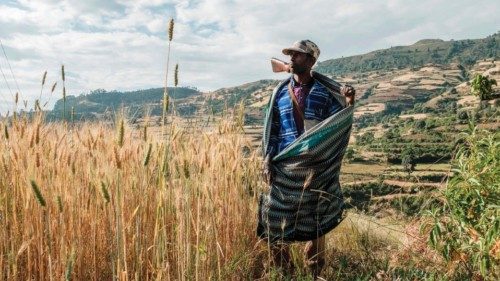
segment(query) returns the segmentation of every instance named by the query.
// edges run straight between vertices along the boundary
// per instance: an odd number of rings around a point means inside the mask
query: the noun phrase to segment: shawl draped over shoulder
[[[339,177],[342,159],[348,144],[353,120],[353,106],[347,106],[345,97],[340,94],[340,84],[321,74],[313,72],[313,77],[326,87],[343,107],[340,111],[309,128],[306,121],[306,131],[298,138],[281,152],[272,158],[271,165],[273,180],[268,191],[261,194],[259,200],[257,235],[272,242],[281,241],[303,241],[312,240],[322,236],[337,226],[343,219],[344,202],[339,181]],[[277,92],[289,78],[276,87],[270,99],[264,123],[264,132],[262,140],[263,154],[267,151],[269,143],[272,114],[271,113]]]

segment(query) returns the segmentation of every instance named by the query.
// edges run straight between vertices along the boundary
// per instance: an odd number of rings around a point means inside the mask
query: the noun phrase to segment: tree
[[[492,87],[493,85],[497,85],[497,81],[494,79],[489,79],[488,76],[484,76],[480,74],[476,74],[473,79],[471,85],[471,92],[482,100],[486,100],[491,99],[493,91]]]
[[[414,170],[415,172],[416,161],[415,163],[414,154],[415,154],[413,150],[410,146],[408,146],[402,151],[401,156],[401,163],[403,167],[403,169],[408,173],[408,177]]]

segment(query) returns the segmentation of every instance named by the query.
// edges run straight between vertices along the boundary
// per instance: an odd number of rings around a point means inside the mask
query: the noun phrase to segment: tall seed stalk
[[[175,91],[178,85],[179,80],[178,79],[178,74],[179,66],[177,63],[174,70],[174,88],[172,92],[172,111],[175,115],[175,109],[176,111],[175,104]]]
[[[62,116],[63,120],[65,120],[66,104],[66,96],[65,79],[65,74],[64,65],[62,65],[61,68],[61,73],[63,84],[62,92],[63,98],[63,111]]]
[[[35,197],[38,203],[43,207],[45,207],[46,206],[46,202],[40,190],[40,189],[35,181],[36,180],[30,180],[32,189]]]
[[[44,86],[46,81],[47,73],[47,71],[45,71],[43,75],[42,80],[40,92],[39,98],[36,100],[35,101],[35,112],[38,108],[41,111],[40,103]]]
[[[13,120],[15,121],[17,118],[17,111],[19,99],[19,92],[16,92],[15,97],[15,105],[13,113]]]
[[[169,22],[168,33],[168,46],[167,57],[166,68],[165,83],[164,88],[163,107],[162,124],[164,127],[166,120],[166,116],[168,108],[169,99],[168,92],[168,87],[167,89],[168,83],[169,62],[170,54],[171,44],[173,37],[174,25],[174,21],[172,17]]]
[[[7,124],[6,122],[4,125],[4,131],[5,139],[8,140],[9,140],[9,134]]]
[[[124,124],[124,117],[122,112],[122,115],[119,120],[119,124],[117,138],[117,144],[121,147],[123,146],[124,136],[124,129],[125,131]]]
[[[174,86],[177,87],[178,85],[178,74],[179,66],[180,65],[176,64],[174,74]]]

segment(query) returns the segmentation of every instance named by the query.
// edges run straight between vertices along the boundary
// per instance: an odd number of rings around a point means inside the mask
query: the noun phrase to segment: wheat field
[[[44,121],[43,114],[13,118],[1,123],[0,152],[0,280],[290,280],[290,274],[272,266],[269,245],[256,237],[258,195],[266,188],[262,180],[260,152],[243,132],[243,107],[239,112],[219,119],[211,129],[184,127],[172,120],[160,128],[129,125],[123,115],[113,122],[52,123]],[[349,280],[363,276],[406,277],[434,276],[436,265],[441,263],[433,253],[429,253],[414,224],[409,229],[399,223],[378,221],[349,212],[346,219],[333,231],[327,235],[326,266],[323,275],[329,280]],[[303,259],[303,244],[292,244],[292,258],[295,265],[294,280],[312,280]],[[413,266],[405,272],[406,263]]]
[[[32,120],[21,118],[3,125],[0,140],[0,258],[1,280],[59,280],[64,279],[87,280],[200,280],[236,278],[250,278],[248,268],[254,268],[263,253],[255,235],[257,189],[261,186],[259,157],[241,133],[237,122],[229,120],[221,121],[213,132],[191,132],[172,124],[165,127],[166,138],[148,134],[147,128],[134,129],[121,119],[115,128],[101,123],[84,123],[77,125],[61,123],[44,123],[41,115]]]

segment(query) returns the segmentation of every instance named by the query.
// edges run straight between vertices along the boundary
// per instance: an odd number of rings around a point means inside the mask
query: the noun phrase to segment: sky
[[[272,74],[269,59],[275,57],[287,60],[280,50],[301,39],[311,39],[322,49],[319,61],[364,53],[397,45],[410,45],[421,39],[437,38],[445,40],[482,38],[500,31],[500,0],[452,0],[312,0],[306,1],[286,0],[199,0],[195,1],[177,0],[0,0],[0,39],[3,47],[0,51],[0,113],[14,110],[14,93],[20,92],[20,104],[26,100],[29,109],[36,98],[49,110],[56,100],[62,97],[61,65],[65,66],[67,95],[77,95],[98,89],[126,91],[164,86],[167,63],[168,37],[167,29],[170,18],[175,20],[174,33],[170,51],[168,85],[173,86],[173,71],[175,64],[179,64],[179,86],[188,86],[208,91],[263,79],[282,79],[284,74]],[[42,75],[47,71],[46,83],[42,89]],[[57,82],[56,90],[51,94],[52,85]]]

